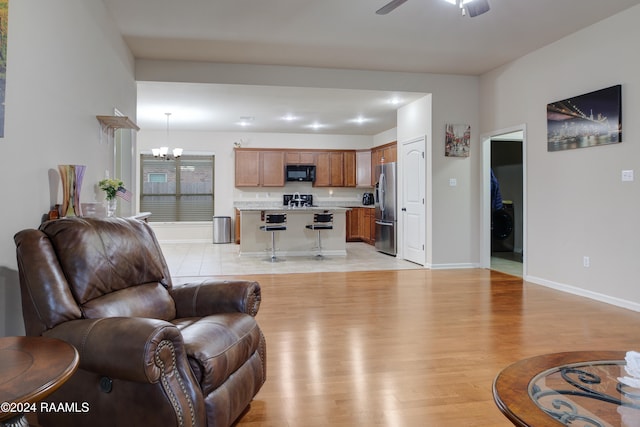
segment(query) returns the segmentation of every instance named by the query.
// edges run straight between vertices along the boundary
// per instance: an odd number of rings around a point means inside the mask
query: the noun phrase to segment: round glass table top
[[[640,389],[633,388],[621,383],[618,378],[626,376],[624,360],[600,360],[568,364],[551,368],[538,374],[531,379],[528,389],[529,396],[541,410],[565,425],[596,426],[640,426]]]

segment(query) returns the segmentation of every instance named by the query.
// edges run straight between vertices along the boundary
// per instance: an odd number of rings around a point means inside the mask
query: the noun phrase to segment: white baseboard
[[[429,264],[425,264],[425,268],[436,270],[441,269],[469,269],[480,268],[480,264],[476,263],[460,263],[438,264]]]
[[[587,290],[570,285],[559,283],[533,276],[527,275],[524,279],[531,283],[543,286],[564,292],[584,297],[634,311],[640,312],[640,304],[619,298]]]

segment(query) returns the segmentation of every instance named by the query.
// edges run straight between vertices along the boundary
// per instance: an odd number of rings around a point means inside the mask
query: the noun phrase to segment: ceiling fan
[[[490,8],[488,0],[444,0],[447,2],[454,5],[458,5],[461,11],[461,14],[464,16],[468,13],[471,18],[488,12]],[[376,14],[381,15],[386,15],[407,1],[408,0],[393,0],[388,3],[376,11]]]

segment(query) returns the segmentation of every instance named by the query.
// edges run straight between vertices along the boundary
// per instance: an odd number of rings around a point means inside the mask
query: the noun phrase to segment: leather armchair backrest
[[[82,317],[91,318],[123,316],[132,317],[147,317],[168,320],[175,318],[175,305],[167,290],[171,288],[171,280],[166,263],[154,234],[148,224],[134,219],[113,218],[103,219],[81,218],[66,218],[41,224],[40,235],[32,235],[42,243],[35,245],[35,250],[47,252],[45,264],[59,264],[55,265],[32,264],[33,254],[20,250],[20,244],[29,233],[17,236],[19,269],[30,270],[34,268],[45,268],[39,283],[30,282],[31,294],[35,288],[41,297],[35,308],[41,317],[46,317],[46,328],[53,327],[62,320],[72,318],[81,312]],[[69,292],[76,306],[75,310],[69,300]],[[54,310],[53,314],[43,314],[43,310],[49,311]],[[40,306],[42,301],[49,301],[45,306]],[[21,286],[23,276],[21,271]]]

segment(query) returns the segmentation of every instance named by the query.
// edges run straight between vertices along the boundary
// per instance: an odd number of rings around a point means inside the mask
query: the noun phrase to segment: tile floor
[[[491,269],[515,276],[522,277],[523,275],[523,257],[522,253],[512,252],[492,252],[491,257]]]
[[[413,263],[391,256],[377,252],[373,246],[363,243],[347,243],[347,256],[328,256],[323,259],[319,260],[314,257],[287,257],[281,262],[270,263],[266,250],[264,257],[246,256],[239,256],[239,245],[233,244],[221,244],[199,243],[192,244],[174,243],[160,243],[173,278],[179,282],[188,277],[193,277],[248,274],[273,274],[298,273],[386,270],[415,269],[423,267]]]
[[[491,269],[515,276],[522,277],[523,275],[523,266],[521,262],[519,262],[502,258],[492,257],[491,260]]]
[[[321,260],[311,257],[287,257],[284,261],[274,263],[267,261],[268,255],[265,250],[265,257],[239,256],[239,246],[235,244],[222,244],[200,243],[187,244],[183,243],[160,243],[173,278],[176,283],[184,282],[186,279],[195,277],[246,274],[274,274],[353,271],[417,269],[424,267],[401,259],[377,252],[373,246],[363,243],[347,243],[347,256],[328,256]],[[491,257],[491,269],[517,276],[522,278],[522,263],[501,257]]]

